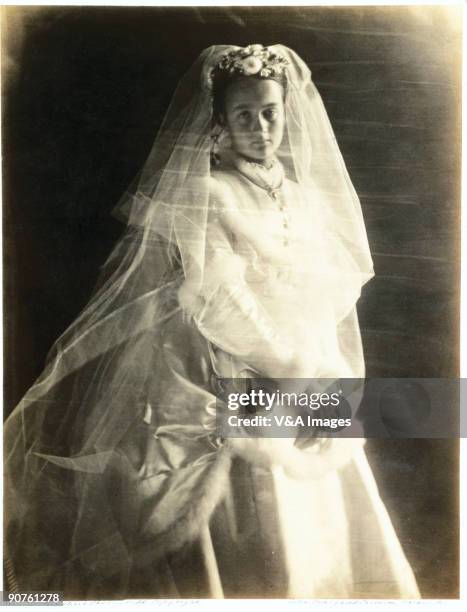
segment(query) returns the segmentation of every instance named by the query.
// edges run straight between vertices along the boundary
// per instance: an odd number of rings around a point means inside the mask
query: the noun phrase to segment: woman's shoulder
[[[214,189],[217,188],[226,188],[230,186],[238,180],[238,172],[235,168],[227,167],[220,167],[212,169],[210,176],[211,183]]]
[[[286,175],[283,182],[284,186],[290,191],[294,192],[298,192],[297,193],[302,191],[301,187],[297,181],[291,178]]]
[[[232,208],[235,204],[236,181],[238,180],[234,170],[224,169],[217,169],[213,171],[212,170],[209,181],[209,190],[210,204],[213,206],[218,206],[223,209],[227,208]]]

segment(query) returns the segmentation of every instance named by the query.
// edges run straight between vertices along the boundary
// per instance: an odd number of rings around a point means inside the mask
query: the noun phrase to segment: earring
[[[219,140],[221,133],[222,135],[222,129],[221,132],[216,132],[218,133],[211,134],[212,145],[210,154],[211,160],[211,164],[216,167],[220,165],[221,161],[220,153]]]
[[[221,127],[219,131],[216,132],[211,135],[212,144],[211,153],[211,160],[213,165],[216,166],[220,165],[222,156],[222,152],[230,148],[231,148],[231,140],[228,131],[225,127]]]

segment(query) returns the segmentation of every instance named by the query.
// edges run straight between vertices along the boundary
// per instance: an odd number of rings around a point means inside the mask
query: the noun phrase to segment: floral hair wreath
[[[223,54],[220,60],[211,71],[210,76],[211,85],[213,77],[217,73],[227,73],[231,75],[258,76],[265,78],[281,76],[284,72],[289,63],[286,59],[269,48],[259,44],[253,44],[243,48],[236,48]]]

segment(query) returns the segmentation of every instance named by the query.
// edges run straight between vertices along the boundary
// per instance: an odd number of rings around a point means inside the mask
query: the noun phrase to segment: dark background
[[[458,377],[459,290],[460,96],[461,15],[457,8],[421,7],[177,8],[5,8],[3,147],[5,366],[5,417],[41,371],[48,348],[85,305],[104,260],[124,228],[109,213],[144,162],[176,84],[203,48],[213,44],[281,43],[293,48],[309,65],[327,109],[350,174],[361,200],[377,275],[365,288],[359,306],[368,377]],[[446,440],[369,440],[366,448],[384,499],[425,597],[456,597],[458,575],[457,442]]]

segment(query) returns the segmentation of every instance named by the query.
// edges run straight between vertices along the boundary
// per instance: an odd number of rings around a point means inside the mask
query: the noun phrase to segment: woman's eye
[[[264,112],[264,114],[265,118],[270,121],[276,119],[277,115],[277,110],[273,109],[269,109]]]
[[[250,115],[249,111],[241,111],[243,112],[239,113],[238,118],[242,121],[248,121],[250,117]]]

